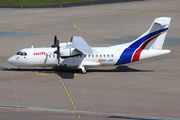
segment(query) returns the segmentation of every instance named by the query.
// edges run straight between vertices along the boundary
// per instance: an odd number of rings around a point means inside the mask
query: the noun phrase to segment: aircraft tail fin
[[[150,27],[148,31],[147,31],[143,34],[130,44],[129,48],[138,48],[143,50],[144,49],[149,50],[147,49],[161,50],[167,33],[168,28],[170,24],[171,18],[169,17],[158,17],[160,18],[156,18]]]
[[[143,59],[156,56],[170,53],[170,50],[162,50],[162,48],[166,35],[168,28],[170,24],[171,18],[169,17],[158,17],[160,18],[156,18],[148,30],[149,31],[147,31],[135,40],[129,43],[127,43],[120,46],[125,46],[127,46],[126,47],[122,53],[120,57],[120,58],[116,64],[116,65],[121,64],[123,64],[140,60],[141,59]],[[115,46],[115,47],[119,47],[119,46]],[[144,54],[141,54],[142,53]]]

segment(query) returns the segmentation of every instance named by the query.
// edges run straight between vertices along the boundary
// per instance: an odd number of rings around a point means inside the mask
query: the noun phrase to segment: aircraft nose
[[[13,64],[13,61],[11,57],[7,59],[7,61],[9,64]]]

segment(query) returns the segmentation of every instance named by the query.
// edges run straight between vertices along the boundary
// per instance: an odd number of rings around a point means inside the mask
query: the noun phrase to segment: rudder
[[[150,32],[157,31],[157,29],[162,30],[162,31],[152,42],[152,46],[151,44],[149,49],[153,49],[158,50],[162,49],[162,47],[164,43],[165,38],[167,33],[168,28],[170,24],[171,18],[169,17],[159,17],[161,18],[156,18],[153,23],[151,27],[151,28]]]

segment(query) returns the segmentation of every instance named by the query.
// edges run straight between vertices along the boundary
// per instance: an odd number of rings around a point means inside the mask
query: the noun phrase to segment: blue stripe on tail
[[[133,43],[127,48],[124,50],[120,57],[120,58],[115,65],[123,64],[131,62],[132,57],[134,53],[136,50],[137,49],[145,42],[152,37],[168,30],[168,28],[164,28],[166,29],[163,29],[150,33],[147,35],[146,35]]]

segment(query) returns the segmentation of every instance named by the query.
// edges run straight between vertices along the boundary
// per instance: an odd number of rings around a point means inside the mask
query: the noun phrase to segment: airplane
[[[14,55],[7,59],[7,62],[13,65],[18,66],[18,68],[25,67],[68,67],[73,68],[80,69],[82,73],[86,74],[86,68],[98,66],[117,65],[125,64],[141,60],[147,58],[153,57],[170,53],[172,51],[162,49],[163,45],[171,19],[170,17],[160,17],[155,19],[149,29],[143,34],[132,42],[117,45],[106,47],[91,47],[86,43],[82,37],[76,36],[71,37],[71,42],[60,43],[55,35],[54,43],[51,47],[35,48],[33,46],[30,48],[25,48],[20,50]]]

